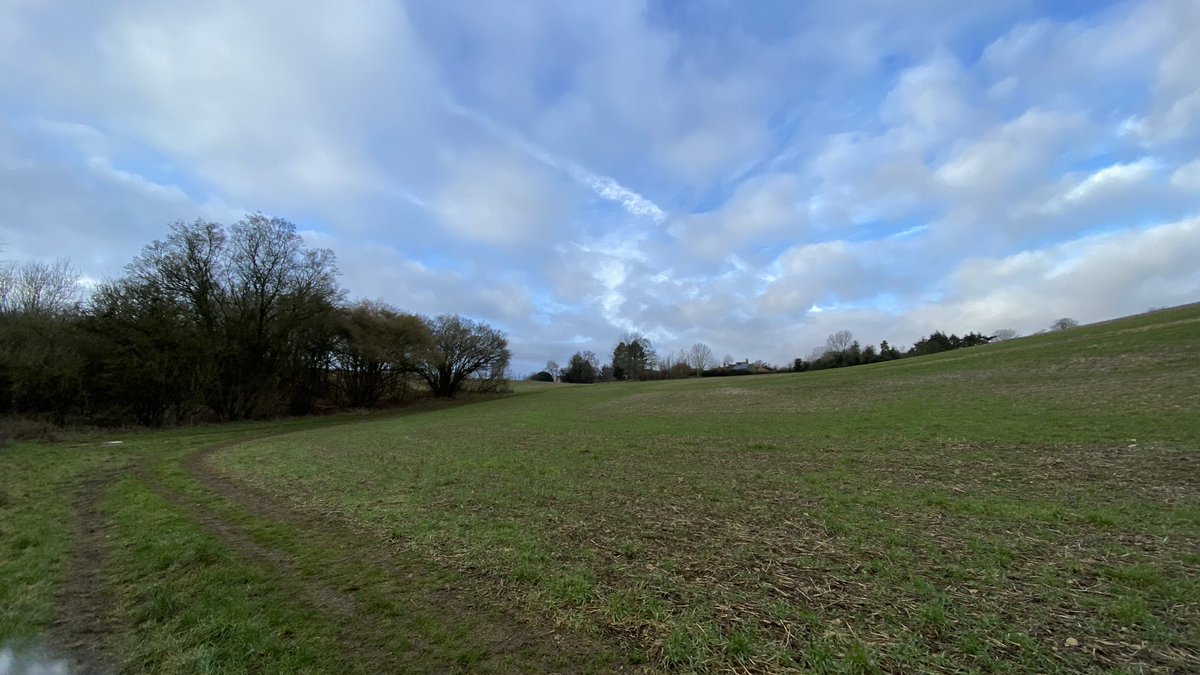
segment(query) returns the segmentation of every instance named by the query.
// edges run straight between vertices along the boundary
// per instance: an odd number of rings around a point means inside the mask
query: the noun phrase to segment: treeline
[[[650,340],[639,333],[627,333],[614,345],[610,361],[602,364],[598,356],[592,351],[577,351],[570,358],[565,367],[561,367],[554,361],[548,361],[544,369],[530,375],[528,379],[537,381],[591,384],[596,382],[641,381],[687,377],[694,373],[684,352],[660,356]],[[692,349],[708,347],[698,344]],[[707,356],[711,360],[711,350]]]
[[[902,351],[883,340],[877,349],[874,345],[861,346],[850,331],[842,330],[828,336],[825,346],[814,350],[807,359],[799,358],[794,360],[792,370],[796,372],[863,365],[931,354],[990,343],[995,340],[1008,339],[1016,335],[1010,330],[1000,331],[992,336],[986,336],[981,333],[973,332],[960,336],[937,331],[917,341],[909,349]]]
[[[807,359],[799,358],[794,360],[792,368],[795,372],[860,365],[933,354],[1013,339],[1019,336],[1016,331],[1007,328],[995,330],[991,336],[974,331],[961,336],[937,331],[915,342],[909,349],[902,351],[890,345],[887,340],[883,340],[877,350],[873,345],[861,346],[850,331],[843,330],[829,335],[824,346],[816,348]],[[1078,321],[1068,316],[1053,321],[1048,328],[1038,333],[1068,330],[1079,325]]]
[[[307,248],[291,222],[256,214],[228,227],[212,222],[174,223],[167,238],[147,244],[119,279],[98,284],[84,298],[76,276],[65,263],[29,263],[0,269],[0,413],[40,416],[59,422],[160,425],[206,419],[235,420],[352,407],[371,407],[402,401],[423,392],[448,397],[466,389],[485,391],[503,388],[510,355],[506,337],[490,326],[451,314],[424,318],[375,301],[347,302],[331,250]]]
[[[573,354],[565,368],[552,361],[548,362],[544,369],[528,376],[531,380],[551,382],[584,383],[685,378],[694,376],[715,377],[797,372],[862,365],[942,352],[1014,338],[1018,334],[1009,329],[1002,329],[989,336],[974,331],[961,336],[937,331],[919,340],[906,350],[900,350],[884,339],[878,347],[871,345],[862,346],[850,331],[842,330],[828,336],[825,346],[815,348],[808,358],[797,358],[787,367],[774,366],[762,361],[734,361],[728,355],[719,363],[708,345],[697,343],[689,348],[660,357],[647,337],[635,333],[625,334],[613,349],[611,361],[602,365],[594,352],[580,351]],[[1059,330],[1076,325],[1072,319],[1060,319],[1051,326],[1051,330]]]
[[[679,379],[694,376],[714,376],[756,374],[766,372],[780,372],[778,368],[769,366],[760,361],[734,363],[728,355],[722,363],[718,363],[710,347],[703,343],[695,343],[689,348],[660,354],[649,338],[637,333],[626,333],[613,348],[610,361],[602,364],[598,356],[592,351],[578,351],[573,354],[564,368],[554,361],[549,361],[542,370],[529,375],[528,379],[535,381],[577,383],[585,383]]]

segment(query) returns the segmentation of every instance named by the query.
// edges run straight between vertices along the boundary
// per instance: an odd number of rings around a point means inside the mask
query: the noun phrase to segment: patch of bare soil
[[[92,475],[81,484],[73,502],[75,525],[75,546],[71,556],[67,576],[61,588],[58,602],[59,614],[52,631],[63,648],[67,650],[79,672],[85,674],[110,672],[112,662],[104,650],[105,640],[117,630],[116,621],[110,609],[113,605],[101,578],[108,551],[107,541],[109,529],[101,505],[105,492],[119,478],[116,470],[110,470]]]
[[[621,664],[629,658],[621,645],[606,644],[569,627],[544,625],[538,618],[520,610],[512,599],[503,597],[503,581],[465,572],[456,582],[431,584],[429,580],[440,578],[436,566],[425,568],[413,562],[411,553],[399,554],[394,545],[326,514],[304,510],[277,497],[237,481],[213,469],[206,461],[212,454],[243,441],[235,441],[206,447],[185,457],[183,467],[206,488],[254,516],[288,525],[305,549],[324,551],[346,564],[385,571],[389,582],[383,587],[342,590],[311,576],[305,578],[285,556],[251,541],[243,531],[197,505],[180,504],[199,523],[235,550],[275,567],[290,578],[301,578],[307,596],[345,609],[344,645],[360,659],[371,659],[386,670],[386,663],[402,668],[408,659],[395,651],[394,621],[376,612],[375,607],[356,601],[358,592],[377,591],[438,620],[451,629],[467,628],[470,642],[485,655],[480,663],[447,665],[448,669],[493,672],[575,672],[597,668],[597,654],[611,654],[618,660],[601,666],[607,671],[646,672],[646,668]],[[408,635],[413,650],[419,652],[431,647],[422,643],[422,636]],[[176,503],[187,502],[177,495],[171,500]]]

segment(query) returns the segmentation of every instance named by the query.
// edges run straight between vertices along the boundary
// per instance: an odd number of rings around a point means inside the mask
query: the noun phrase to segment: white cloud
[[[1028,204],[1021,204],[1015,209],[1019,217],[1044,217],[1056,217],[1069,216],[1095,219],[1104,217],[1105,208],[1120,211],[1125,204],[1143,204],[1145,193],[1158,190],[1153,181],[1163,163],[1153,158],[1142,158],[1133,162],[1116,163],[1079,178],[1070,176],[1061,181],[1062,185],[1047,185],[1045,189],[1033,193]],[[1053,192],[1048,198],[1042,197],[1040,192]]]
[[[494,316],[510,325],[518,325],[528,320],[536,310],[528,289],[522,285],[513,283],[502,283],[487,287],[478,292],[478,299],[485,308],[487,316]]]
[[[818,228],[844,228],[864,222],[905,216],[917,205],[931,197],[933,187],[929,171],[923,156],[926,151],[926,143],[903,127],[897,127],[874,137],[850,133],[836,135],[828,140],[810,163],[810,170],[818,182],[814,195],[808,201],[811,222]]]
[[[957,326],[988,331],[1005,325],[1026,333],[1046,326],[1055,318],[1066,315],[1087,322],[1143,311],[1150,307],[1193,302],[1200,293],[1200,271],[1193,262],[1200,258],[1200,220],[1191,219],[1140,230],[1133,230],[1072,240],[1041,250],[1023,252],[1001,259],[976,259],[963,262],[947,281],[955,291],[942,303],[913,310],[912,318],[932,326]]]
[[[844,327],[867,339],[911,340],[931,330],[992,330],[985,322],[1043,324],[1048,314],[1099,318],[1196,295],[1195,276],[1175,252],[1194,253],[1194,225],[1162,225],[1200,210],[1200,153],[1197,4],[1183,0],[1072,8],[1053,17],[1027,3],[926,2],[904,5],[714,3],[682,6],[626,1],[505,5],[473,2],[403,3],[375,0],[335,6],[311,1],[206,4],[10,2],[0,16],[0,226],[10,254],[42,257],[69,254],[95,279],[113,273],[172,219],[204,216],[230,222],[243,204],[293,219],[337,251],[349,290],[423,312],[460,311],[503,324],[527,358],[543,361],[585,344],[602,353],[620,330],[642,330],[678,347],[700,339],[742,357],[787,361]]]
[[[819,183],[809,201],[812,222],[820,228],[846,228],[870,222],[906,217],[941,197],[933,168],[968,138],[987,130],[987,117],[973,102],[976,86],[956,58],[945,53],[938,53],[901,73],[881,105],[877,116],[883,128],[876,133],[848,132],[833,135],[824,141],[809,164],[809,171]]]
[[[1145,182],[1152,177],[1159,167],[1159,162],[1150,158],[1143,158],[1135,162],[1114,164],[1089,175],[1066,193],[1062,198],[1068,202],[1080,202],[1087,201],[1100,197],[1112,191]]]
[[[398,176],[394,166],[384,172],[375,156],[378,140],[408,126],[419,135],[428,128],[427,101],[436,86],[400,4],[372,0],[338,8],[313,2],[218,3],[172,6],[146,2],[88,5],[86,10],[48,2],[22,14],[25,39],[16,45],[0,46],[0,68],[15,76],[0,84],[0,95],[55,109],[57,118],[81,120],[185,170],[189,177],[216,187],[230,200],[245,200],[265,209],[324,209],[393,187]],[[406,152],[418,157],[416,145]],[[57,14],[70,12],[70,22]]]
[[[446,102],[447,109],[471,120],[542,163],[565,173],[600,197],[619,204],[631,215],[648,218],[657,223],[665,219],[666,215],[655,203],[619,183],[613,178],[593,172],[574,162],[557,156],[513,130],[505,127],[487,116],[453,102]]]
[[[1159,54],[1173,32],[1172,1],[1162,2],[1125,3],[1106,8],[1099,8],[1097,13],[1062,22],[1041,18],[1017,24],[986,47],[980,58],[981,68],[1002,82],[1015,77],[1020,84],[1011,93],[1027,106],[1039,102],[1043,105],[1073,106],[1108,97],[1127,95],[1129,86],[1136,86],[1144,81],[1146,69],[1153,68]]]
[[[1200,193],[1200,159],[1198,159],[1178,167],[1172,174],[1170,180],[1171,185],[1182,190],[1192,191],[1195,193]]]
[[[476,155],[458,159],[448,181],[434,200],[433,207],[443,222],[456,234],[469,240],[502,245],[526,243],[550,233],[552,229],[566,221],[567,210],[562,195],[550,178],[533,166],[504,155]]]
[[[825,302],[828,298],[839,299],[858,298],[862,292],[862,286],[869,278],[861,257],[861,252],[847,241],[833,241],[794,247],[784,252],[776,262],[777,276],[757,301],[765,313],[795,315],[816,304]]]
[[[971,122],[975,112],[965,96],[968,87],[966,74],[956,59],[948,54],[939,54],[927,62],[904,71],[896,85],[888,95],[881,109],[881,117],[887,123],[898,126],[909,125],[924,136],[938,138],[953,136]]]
[[[661,161],[673,172],[690,180],[702,182],[725,173],[736,173],[739,168],[758,159],[770,146],[770,138],[766,127],[761,120],[748,115],[741,101],[752,100],[759,95],[739,81],[697,82],[679,94],[680,98],[706,100],[706,120],[690,123],[680,123],[677,131],[656,144]]]
[[[1152,101],[1148,112],[1133,122],[1132,127],[1142,139],[1152,144],[1160,144],[1186,139],[1195,139],[1200,133],[1200,72],[1196,65],[1200,60],[1200,39],[1197,40],[1195,27],[1200,24],[1200,4],[1187,0],[1175,0],[1149,5],[1160,13],[1166,26],[1159,37],[1158,44],[1153,45],[1153,53],[1163,53],[1162,59],[1158,61],[1152,91]]]
[[[537,311],[527,283],[518,275],[496,273],[492,270],[458,267],[450,269],[431,266],[410,258],[401,249],[383,242],[344,239],[324,233],[304,232],[305,243],[311,246],[332,249],[338,258],[343,284],[351,290],[354,298],[379,298],[405,310],[430,315],[445,313],[458,313],[502,324],[508,330],[522,330]]]
[[[1031,109],[980,138],[962,147],[944,164],[937,169],[936,178],[951,190],[963,190],[980,197],[1002,194],[1005,190],[1043,180],[1049,171],[1049,159],[1058,154],[1063,147],[1082,137],[1087,123],[1083,115],[1047,110]]]
[[[749,245],[762,246],[783,237],[793,240],[803,238],[807,233],[807,214],[801,201],[803,187],[799,177],[791,174],[768,174],[751,178],[742,183],[728,201],[717,211],[680,217],[668,227],[668,231],[692,252],[707,258],[722,258],[739,252]]]
[[[833,307],[817,312],[803,312],[803,284],[795,287],[796,296],[777,306],[768,301],[780,288],[772,288],[763,298],[761,317],[768,318],[762,332],[752,337],[724,331],[726,346],[780,364],[805,355],[835,330],[850,329],[861,342],[876,344],[883,339],[902,347],[936,330],[961,333],[974,330],[986,332],[1009,327],[1026,334],[1045,328],[1060,316],[1070,316],[1085,323],[1143,311],[1149,308],[1194,302],[1200,295],[1200,273],[1193,261],[1200,258],[1200,220],[1191,219],[1149,228],[1080,238],[1042,249],[1024,251],[1000,258],[967,259],[934,285],[948,291],[938,301],[914,303],[902,313],[866,307]],[[848,254],[843,244],[813,256],[819,263]],[[799,255],[800,268],[810,264],[804,255]]]
[[[1143,138],[1154,143],[1170,141],[1191,135],[1198,127],[1196,120],[1200,118],[1200,89],[1173,99],[1163,109],[1152,116],[1139,119],[1130,126]]]
[[[162,183],[130,170],[115,167],[107,153],[112,142],[102,133],[84,125],[61,124],[45,121],[22,133],[0,122],[0,206],[0,239],[5,245],[5,255],[17,258],[49,259],[67,257],[89,277],[98,279],[119,274],[122,268],[143,245],[165,234],[167,222],[203,218],[232,222],[246,213],[214,196],[193,197],[174,185]]]

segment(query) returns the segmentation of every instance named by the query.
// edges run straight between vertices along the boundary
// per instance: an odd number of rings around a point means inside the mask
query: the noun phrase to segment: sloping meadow
[[[389,547],[417,553],[470,578],[478,594],[515,604],[530,616],[622,643],[653,667],[676,669],[981,670],[1200,669],[1200,313],[1193,306],[941,355],[834,371],[652,383],[543,387],[500,400],[244,443],[208,458],[211,468],[287,500],[304,510],[346,522]]]

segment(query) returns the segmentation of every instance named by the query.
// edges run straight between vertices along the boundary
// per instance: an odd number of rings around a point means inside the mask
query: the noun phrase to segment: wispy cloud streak
[[[618,204],[632,215],[649,219],[656,223],[661,223],[666,220],[666,214],[657,204],[638,193],[622,185],[613,178],[594,172],[571,160],[555,155],[543,147],[531,141],[518,132],[499,123],[487,115],[466,107],[448,98],[444,104],[450,112],[468,119],[546,165],[565,173],[578,183],[602,198]]]

